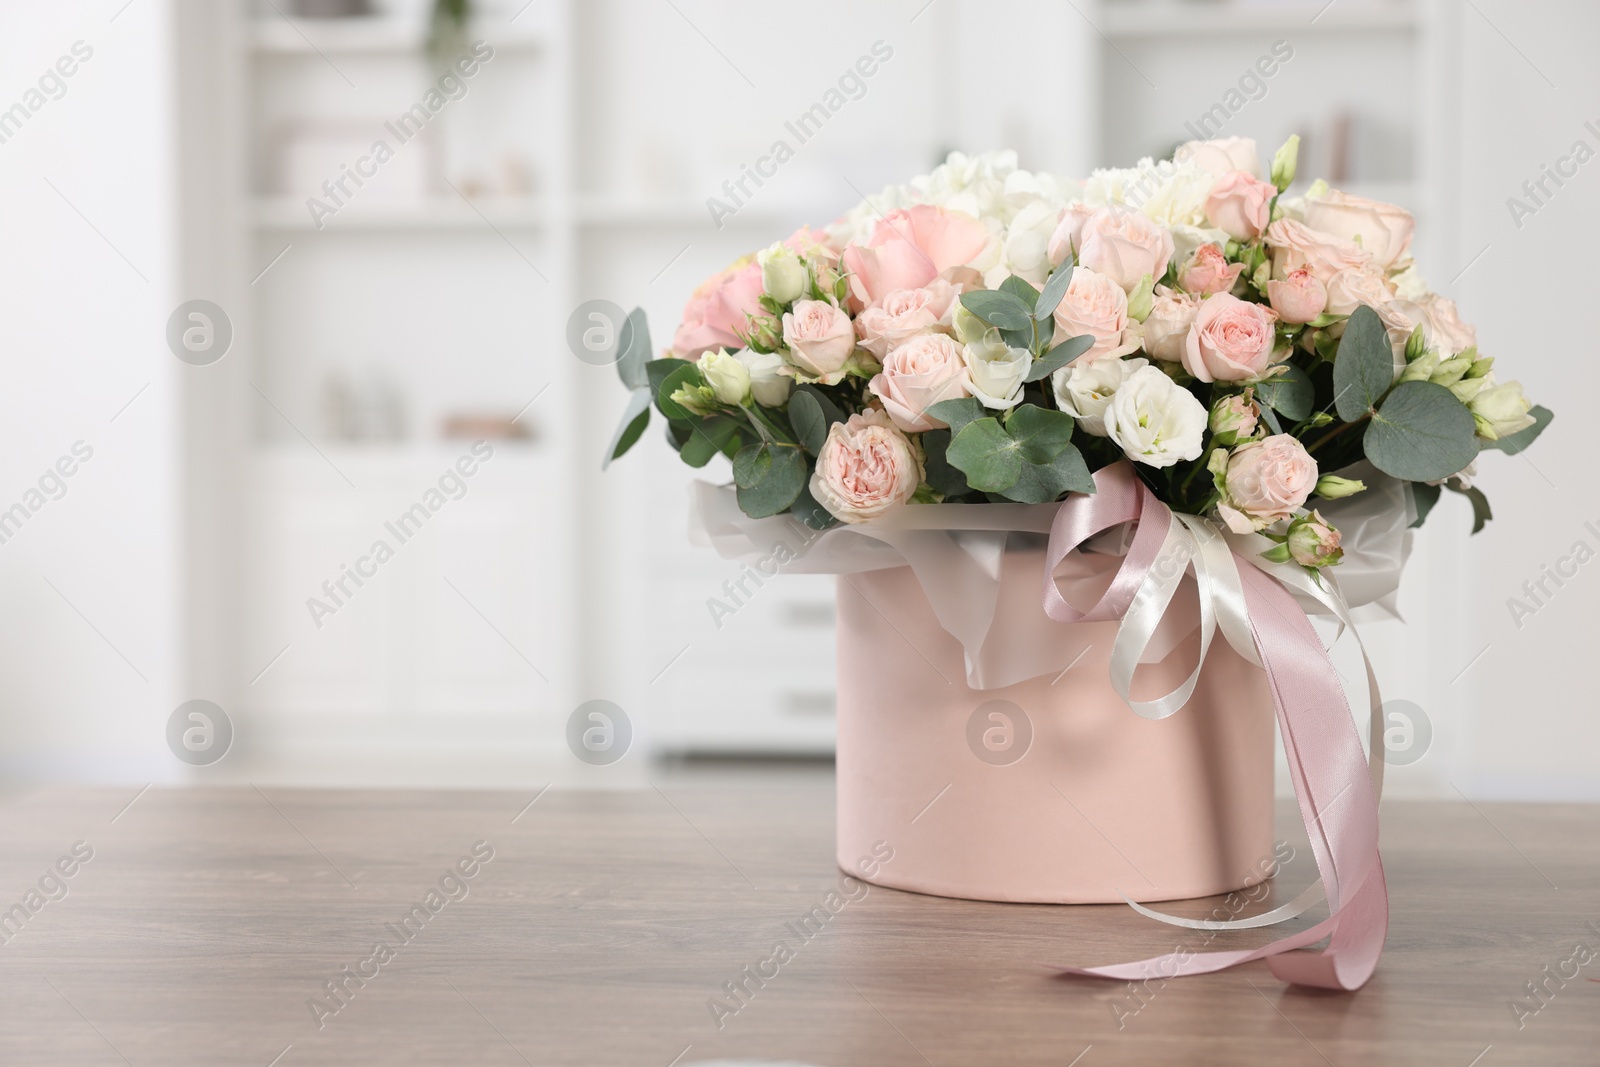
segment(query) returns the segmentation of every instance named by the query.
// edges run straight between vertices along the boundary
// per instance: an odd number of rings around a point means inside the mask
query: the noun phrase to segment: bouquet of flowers
[[[813,529],[871,521],[893,508],[930,502],[1048,502],[1095,490],[1091,472],[1126,458],[1148,488],[1173,511],[1213,517],[1237,533],[1260,532],[1274,544],[1266,558],[1316,569],[1340,562],[1340,534],[1311,505],[1364,491],[1362,481],[1333,474],[1361,461],[1410,484],[1423,517],[1446,487],[1471,497],[1478,530],[1490,511],[1472,480],[1479,451],[1524,449],[1553,416],[1525,399],[1519,382],[1500,380],[1452,302],[1427,287],[1410,255],[1414,218],[1402,208],[1333,190],[1320,181],[1292,198],[1299,138],[1290,138],[1263,172],[1253,140],[1232,138],[1184,144],[1172,159],[1095,172],[1080,183],[1017,169],[1014,153],[954,154],[932,173],[886,189],[820,231],[807,228],[730,266],[695,290],[665,357],[652,359],[642,312],[631,315],[619,345],[619,373],[636,394],[606,458],[620,456],[640,438],[653,406],[666,418],[669,440],[691,467],[729,456],[740,509],[753,518],[790,512]]]

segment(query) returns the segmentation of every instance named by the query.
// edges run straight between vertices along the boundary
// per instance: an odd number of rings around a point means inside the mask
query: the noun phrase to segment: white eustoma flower
[[[963,357],[970,376],[973,395],[987,408],[993,410],[1005,410],[1021,402],[1025,377],[1032,366],[1032,355],[1027,349],[1008,347],[1002,343],[979,343],[964,346]]]
[[[778,352],[759,353],[749,349],[743,349],[733,355],[742,364],[748,373],[750,391],[756,402],[766,407],[780,407],[787,402],[794,383],[792,376],[781,373],[787,364]]]
[[[1192,461],[1200,456],[1208,420],[1208,411],[1201,402],[1156,367],[1144,367],[1134,372],[1116,391],[1103,413],[1106,436],[1119,445],[1130,459],[1157,468],[1167,467],[1181,461]]]
[[[1110,359],[1078,360],[1054,372],[1052,384],[1058,407],[1063,411],[1074,416],[1083,430],[1095,436],[1108,436],[1103,415],[1114,396],[1131,375],[1150,364],[1145,358]]]

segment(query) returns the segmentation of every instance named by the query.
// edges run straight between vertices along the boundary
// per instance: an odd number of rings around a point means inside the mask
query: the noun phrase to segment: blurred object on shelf
[[[404,402],[399,389],[385,372],[371,367],[353,382],[340,371],[331,371],[324,382],[323,413],[325,435],[330,439],[344,441],[401,441],[408,437]]]
[[[431,18],[427,50],[436,60],[456,56],[466,50],[468,24],[472,16],[472,0],[436,0]]]
[[[534,195],[536,185],[532,168],[524,157],[514,151],[507,151],[502,153],[498,162],[498,194],[507,198],[527,198]]]
[[[294,15],[305,18],[343,18],[370,15],[372,12],[366,0],[293,0],[291,8]]]
[[[426,132],[398,145],[381,118],[366,120],[293,120],[279,124],[271,140],[271,192],[285,196],[329,198],[331,185],[342,201],[363,200],[408,201],[422,199],[436,191],[436,156]],[[375,153],[373,148],[381,141],[388,146],[388,151]]]
[[[444,416],[441,426],[441,435],[447,439],[495,440],[532,440],[536,435],[513,415],[463,412]]]

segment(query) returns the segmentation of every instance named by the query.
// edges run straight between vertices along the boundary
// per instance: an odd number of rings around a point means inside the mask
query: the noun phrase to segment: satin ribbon
[[[1378,847],[1377,807],[1382,783],[1381,703],[1371,662],[1367,660],[1371,762],[1365,756],[1335,668],[1295,594],[1324,605],[1344,629],[1354,627],[1331,576],[1320,583],[1294,564],[1270,564],[1259,557],[1272,543],[1257,535],[1232,535],[1195,516],[1173,513],[1140,481],[1129,464],[1120,463],[1095,473],[1096,493],[1063,502],[1051,527],[1043,594],[1044,610],[1054,621],[1073,622],[1122,621],[1111,654],[1111,683],[1136,714],[1157,720],[1178,712],[1192,695],[1217,630],[1238,653],[1266,671],[1297,799],[1321,881],[1286,905],[1264,915],[1228,922],[1183,919],[1134,904],[1143,915],[1193,929],[1230,929],[1270,925],[1297,916],[1326,896],[1330,917],[1309,928],[1257,949],[1198,953],[1179,951],[1141,961],[1096,967],[1061,967],[1067,973],[1127,980],[1209,973],[1262,958],[1281,981],[1314,987],[1354,991],[1365,983],[1377,964],[1387,934],[1388,899]],[[1200,655],[1194,671],[1173,691],[1155,700],[1133,701],[1131,689],[1135,668],[1185,576],[1193,571],[1201,608]],[[1094,535],[1128,521],[1137,524],[1133,540],[1113,581],[1093,606],[1081,611],[1063,598],[1053,573],[1064,558]],[[1330,943],[1320,951],[1298,951],[1325,939]]]

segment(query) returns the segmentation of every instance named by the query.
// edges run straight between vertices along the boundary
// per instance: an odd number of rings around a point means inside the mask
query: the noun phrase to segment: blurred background
[[[1395,793],[1456,798],[1600,799],[1592,637],[1600,608],[1600,525],[1582,396],[1600,386],[1587,319],[1600,190],[1600,72],[1590,58],[1600,10],[1578,0],[1350,0],[809,3],[802,8],[707,0],[449,0],[291,0],[74,0],[7,7],[0,30],[0,186],[6,197],[0,447],[0,703],[0,789],[47,781],[446,785],[635,784],[688,756],[765,773],[761,760],[828,759],[833,733],[832,579],[794,576],[767,583],[719,625],[707,606],[741,570],[687,541],[687,469],[652,436],[603,475],[599,461],[626,397],[611,368],[581,361],[567,341],[588,300],[646,309],[661,347],[694,285],[729,261],[934,165],[950,149],[1016,148],[1024,167],[1080,176],[1210,134],[1254,136],[1266,155],[1294,131],[1305,137],[1299,173],[1415,210],[1422,271],[1478,325],[1481,344],[1559,416],[1532,456],[1490,456],[1479,476],[1497,519],[1473,539],[1465,501],[1446,499],[1420,535],[1395,621],[1365,628],[1389,697],[1426,725],[1422,757],[1390,774]],[[174,759],[166,731],[175,708],[195,698],[215,702],[233,725],[227,757],[201,768]],[[627,755],[603,768],[574,759],[568,721],[587,700],[610,700],[627,720]],[[879,67],[803,144],[789,125],[874,52]],[[707,207],[780,139],[795,152],[726,218]],[[1555,567],[1562,575],[1519,620],[1508,604]]]

